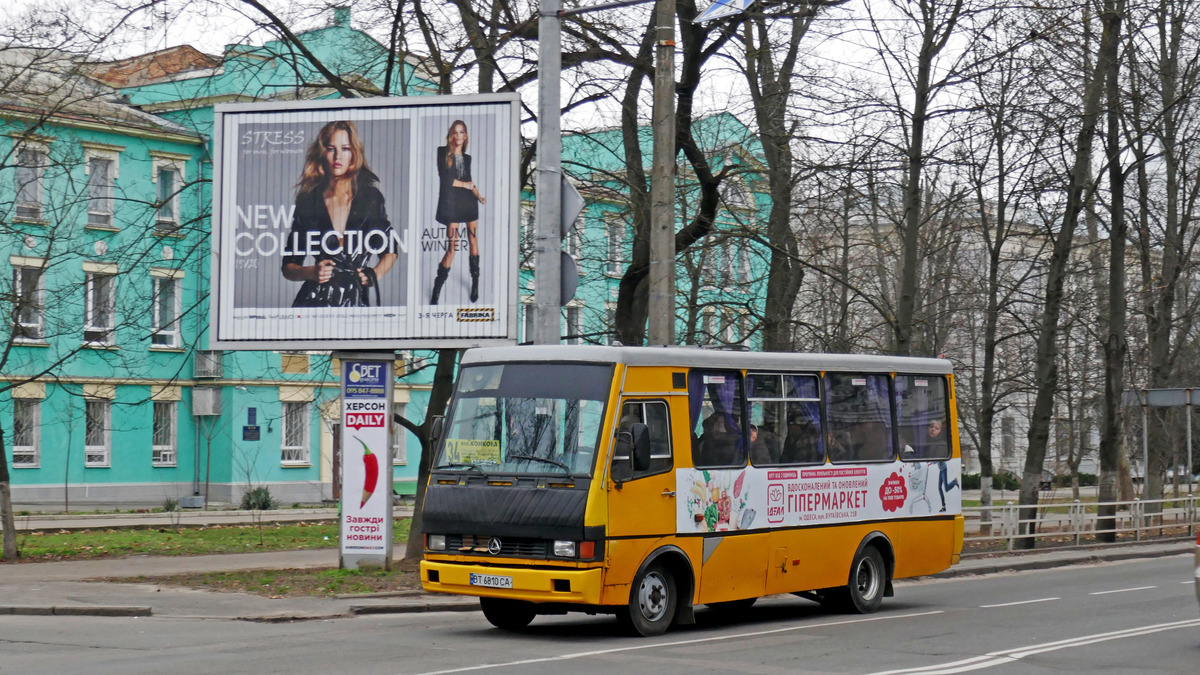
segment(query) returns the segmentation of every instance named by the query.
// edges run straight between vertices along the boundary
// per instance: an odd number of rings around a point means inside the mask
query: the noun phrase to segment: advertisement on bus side
[[[883,519],[892,519],[944,514],[954,515],[961,512],[960,459],[943,461],[903,462],[849,466],[830,465],[771,467],[748,467],[740,469],[680,469],[676,470],[677,490],[684,498],[677,501],[677,530],[681,533],[745,530]]]

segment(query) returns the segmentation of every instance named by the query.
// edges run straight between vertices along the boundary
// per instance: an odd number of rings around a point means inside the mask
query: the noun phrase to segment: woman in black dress
[[[442,288],[448,276],[459,242],[459,228],[466,223],[469,248],[469,267],[471,278],[470,302],[477,301],[480,270],[480,258],[476,231],[480,204],[486,204],[486,200],[479,192],[473,180],[471,156],[466,153],[469,138],[467,128],[463,120],[455,120],[448,130],[446,145],[437,149],[437,165],[439,177],[439,195],[436,216],[437,222],[446,226],[448,241],[447,249],[438,267],[429,303],[436,306]]]
[[[304,282],[293,303],[294,307],[370,306],[369,288],[374,287],[376,306],[380,302],[379,281],[392,267],[398,256],[398,243],[387,218],[383,195],[376,186],[377,178],[367,166],[361,139],[354,124],[348,121],[335,121],[325,125],[307,151],[305,165],[297,190],[296,205],[287,242],[292,254],[284,256],[280,271],[287,280]],[[378,255],[378,261],[373,267],[368,264],[372,255]],[[314,265],[304,265],[309,254],[314,258]]]

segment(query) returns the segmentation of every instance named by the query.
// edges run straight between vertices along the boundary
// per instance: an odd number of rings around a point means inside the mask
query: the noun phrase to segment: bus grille
[[[499,537],[501,544],[501,549],[497,556],[546,558],[548,551],[548,540],[516,537]],[[453,552],[483,554],[489,553],[488,549],[492,536],[488,535],[446,535],[447,552]]]

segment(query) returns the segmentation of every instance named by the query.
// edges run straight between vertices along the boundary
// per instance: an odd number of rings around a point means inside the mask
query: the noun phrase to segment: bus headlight
[[[428,534],[426,537],[426,547],[428,550],[439,551],[444,551],[446,548],[446,539],[445,535],[435,534]]]
[[[574,558],[576,555],[576,542],[572,541],[567,541],[555,540],[553,547],[553,554],[558,557],[563,557]]]

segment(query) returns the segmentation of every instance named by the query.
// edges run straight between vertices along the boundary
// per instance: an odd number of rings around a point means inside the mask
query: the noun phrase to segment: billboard
[[[459,347],[516,343],[517,261],[519,202],[519,97],[515,94],[467,96],[355,99],[222,105],[215,107],[211,348],[220,349],[385,349]]]

